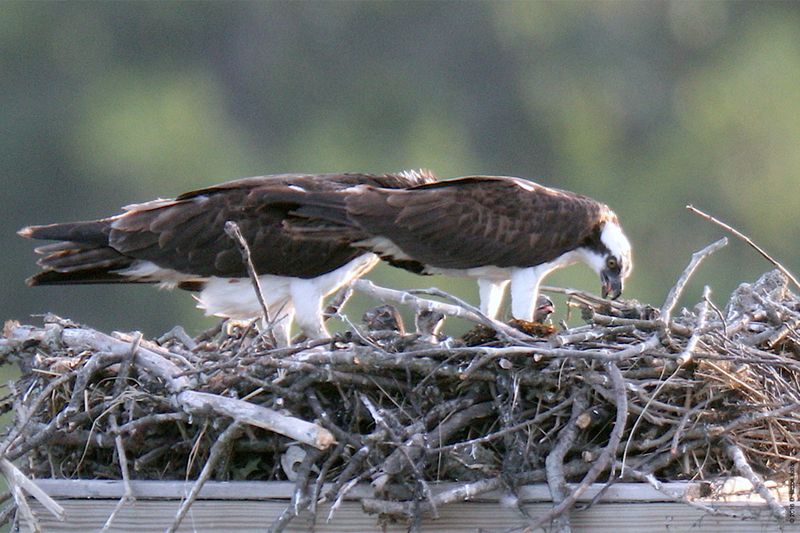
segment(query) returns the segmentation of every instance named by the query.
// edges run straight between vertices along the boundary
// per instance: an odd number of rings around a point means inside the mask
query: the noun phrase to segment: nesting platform
[[[708,531],[776,531],[794,521],[794,482],[800,454],[800,302],[777,270],[737,289],[725,305],[716,305],[707,294],[694,308],[674,313],[682,281],[658,309],[631,301],[608,302],[577,291],[565,291],[585,324],[536,338],[490,320],[454,298],[444,302],[361,284],[377,298],[465,317],[495,330],[495,336],[478,345],[428,334],[370,330],[359,326],[335,338],[275,348],[254,328],[210,331],[195,339],[178,332],[150,341],[137,334],[105,334],[53,316],[36,326],[7,322],[0,343],[2,360],[23,370],[2,404],[15,415],[0,444],[0,469],[11,484],[10,500],[1,517],[29,530],[62,531],[243,531],[309,531],[390,531],[683,531],[699,526]]]

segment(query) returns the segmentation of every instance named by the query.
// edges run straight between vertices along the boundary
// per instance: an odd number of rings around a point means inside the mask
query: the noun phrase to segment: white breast
[[[322,299],[372,268],[379,259],[373,254],[364,254],[344,265],[319,277],[306,279],[302,278],[267,275],[259,276],[262,292],[270,314],[282,307],[288,306],[300,313],[302,309],[317,306]],[[210,277],[197,297],[198,305],[208,315],[244,320],[262,316],[262,311],[250,278],[230,278]],[[303,302],[292,302],[293,293],[303,292]]]

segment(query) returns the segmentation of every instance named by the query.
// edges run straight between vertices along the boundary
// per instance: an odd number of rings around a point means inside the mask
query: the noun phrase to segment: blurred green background
[[[140,330],[156,336],[181,323],[193,334],[215,322],[196,311],[188,293],[165,294],[145,286],[26,288],[23,280],[36,271],[33,244],[14,235],[22,225],[107,216],[125,205],[241,177],[285,172],[386,171],[425,167],[444,177],[484,173],[520,176],[597,197],[615,208],[634,245],[635,267],[624,296],[659,305],[693,252],[721,236],[722,231],[683,209],[690,202],[741,228],[792,270],[800,263],[800,3],[690,2],[257,2],[1,3],[0,8],[0,132],[0,237],[2,318],[31,321],[30,315],[49,311],[104,330]],[[714,301],[723,306],[735,285],[755,278],[770,266],[742,243],[735,241],[705,263],[685,292],[684,305],[697,303],[704,284],[712,286]],[[391,287],[438,286],[477,303],[474,281],[416,277],[382,265],[368,277]],[[599,291],[599,281],[586,267],[576,266],[549,277],[545,283]]]

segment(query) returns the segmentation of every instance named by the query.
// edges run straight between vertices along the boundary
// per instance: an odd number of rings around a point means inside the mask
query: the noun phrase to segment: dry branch
[[[749,237],[727,224],[691,205],[685,207],[692,212],[730,232],[745,242],[753,248],[779,270],[794,284],[796,288],[800,289],[800,283],[794,275],[780,263],[769,255],[764,249],[759,246]]]
[[[501,334],[483,345],[469,346],[457,339],[422,339],[420,335],[367,330],[275,349],[252,329],[229,334],[220,328],[191,340],[180,334],[162,336],[160,343],[121,334],[108,335],[49,316],[41,328],[7,323],[0,341],[0,361],[20,363],[24,375],[12,388],[15,419],[0,442],[0,464],[20,514],[30,513],[26,494],[43,499],[54,513],[59,511],[30,481],[31,477],[151,479],[198,479],[189,497],[176,512],[175,528],[205,480],[293,480],[296,490],[290,506],[272,525],[274,532],[283,529],[304,509],[314,514],[320,501],[332,502],[331,517],[352,487],[372,480],[372,494],[362,500],[364,510],[407,521],[413,531],[424,515],[435,515],[444,506],[494,490],[514,492],[521,484],[548,481],[555,506],[542,516],[520,517],[521,528],[554,523],[558,531],[569,531],[569,512],[585,489],[602,476],[635,478],[659,487],[660,480],[746,475],[778,520],[780,503],[766,491],[763,480],[784,481],[800,453],[800,334],[800,302],[777,271],[736,289],[724,311],[710,303],[708,288],[698,306],[673,315],[675,303],[700,262],[725,242],[719,241],[696,253],[659,310],[630,301],[609,302],[580,291],[565,290],[573,306],[580,306],[586,323],[545,338],[530,337],[481,315],[473,308],[438,291],[422,291],[438,301],[360,281],[355,286],[376,298],[421,310],[430,309],[492,327]],[[435,481],[458,481],[453,488],[437,493]],[[713,503],[684,500],[693,506],[717,513]],[[134,496],[128,490],[118,507]]]
[[[728,241],[725,237],[715,242],[692,255],[692,259],[683,272],[676,283],[671,289],[661,309],[661,319],[664,324],[668,324],[673,310],[685,287],[689,279],[702,261],[710,255],[727,245]]]

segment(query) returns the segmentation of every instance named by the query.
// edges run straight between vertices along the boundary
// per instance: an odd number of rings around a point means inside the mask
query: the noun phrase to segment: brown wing
[[[344,188],[359,185],[368,185],[387,188],[407,188],[436,182],[436,177],[430,170],[422,169],[381,175],[357,173],[301,174],[282,174],[239,179],[181,194],[175,200],[177,201],[229,191],[242,190],[262,190],[267,191],[271,188],[279,188],[283,186],[292,186],[315,192],[335,191]]]
[[[124,214],[104,220],[28,227],[19,232],[24,237],[65,241],[38,249],[44,256],[39,263],[46,271],[31,279],[30,284],[61,283],[100,283],[134,281],[114,274],[115,270],[127,268],[135,260],[148,260],[159,266],[198,276],[243,277],[247,275],[236,245],[224,232],[225,221],[236,220],[249,244],[257,271],[264,274],[299,277],[315,277],[339,267],[365,251],[352,249],[346,240],[288,234],[282,224],[291,205],[280,201],[281,194],[298,190],[334,191],[361,183],[381,187],[406,187],[428,182],[435,178],[427,172],[408,172],[381,176],[364,174],[281,175],[242,179],[183,194],[174,200],[158,200],[127,207]]]
[[[589,239],[597,225],[611,213],[605,206],[587,197],[544,187],[516,178],[485,177],[477,176],[424,185],[407,190],[366,189],[359,194],[350,195],[347,201],[348,215],[363,230],[373,235],[388,238],[408,256],[421,263],[440,268],[464,269],[490,265],[501,267],[534,266],[554,259]]]
[[[286,232],[283,223],[293,205],[280,202],[281,197],[298,190],[325,192],[362,184],[384,187],[411,186],[431,180],[430,174],[407,173],[387,175],[346,174],[306,175],[280,175],[238,180],[181,195],[173,202],[151,208],[146,203],[140,211],[134,208],[114,223],[109,242],[114,249],[128,256],[151,261],[162,267],[204,276],[243,277],[247,275],[237,246],[224,231],[225,221],[236,221],[250,247],[254,264],[259,273],[306,278],[319,276],[343,265],[364,252],[353,248],[344,240],[327,238],[320,235],[299,236]]]

